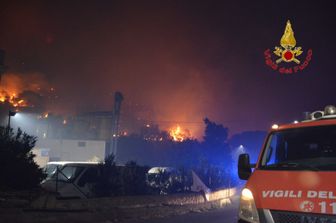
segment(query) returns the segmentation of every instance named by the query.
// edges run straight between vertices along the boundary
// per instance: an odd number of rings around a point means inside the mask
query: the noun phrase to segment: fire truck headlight
[[[242,191],[241,195],[239,213],[239,217],[243,220],[253,223],[259,223],[259,218],[256,206],[254,200],[252,192],[249,189],[245,188]]]

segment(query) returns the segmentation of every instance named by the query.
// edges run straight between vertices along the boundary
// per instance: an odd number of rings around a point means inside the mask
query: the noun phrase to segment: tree
[[[228,128],[226,128],[221,124],[215,124],[217,123],[210,121],[207,117],[206,119],[205,117],[204,122],[206,126],[205,129],[205,134],[203,138],[204,140],[202,144],[204,152],[204,158],[205,158],[211,163],[215,165],[226,163],[227,165],[230,161],[230,154],[229,147],[227,142],[228,138]]]
[[[220,147],[227,146],[228,130],[228,128],[226,128],[221,124],[215,124],[217,123],[210,121],[207,117],[206,119],[205,117],[204,122],[206,126],[205,130],[205,134],[203,138],[206,145],[210,147]]]
[[[35,145],[36,141],[36,137],[26,134],[19,128],[15,134],[13,130],[4,127],[0,127],[0,177],[1,181],[0,186],[1,189],[31,189],[38,186],[43,179],[44,175],[41,168],[35,163],[33,158],[35,156],[32,152],[32,150]]]

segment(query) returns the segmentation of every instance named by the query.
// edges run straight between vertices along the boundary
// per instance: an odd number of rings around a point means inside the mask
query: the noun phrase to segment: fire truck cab
[[[336,223],[336,107],[332,106],[328,106],[322,111],[318,111],[307,114],[307,118],[303,121],[279,126],[274,124],[265,141],[256,164],[250,164],[249,158],[249,154],[240,154],[238,162],[238,174],[240,179],[247,180],[247,182],[241,193],[238,222],[263,223]]]

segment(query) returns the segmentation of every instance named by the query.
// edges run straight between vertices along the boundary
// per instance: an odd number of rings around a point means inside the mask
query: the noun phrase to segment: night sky
[[[202,118],[207,117],[228,127],[232,133],[250,130],[267,130],[272,123],[290,122],[301,118],[304,111],[312,111],[323,108],[326,104],[336,104],[335,90],[336,18],[335,8],[333,2],[319,1],[319,4],[311,4],[306,1],[212,1],[181,0],[129,1],[49,1],[38,1],[1,1],[0,14],[0,48],[7,51],[5,63],[9,66],[8,72],[28,77],[33,73],[41,75],[50,86],[54,86],[60,98],[57,105],[52,108],[62,113],[111,110],[113,106],[113,94],[116,90],[123,92],[125,99],[124,108],[138,115],[137,107],[145,107],[149,111],[145,118],[150,122],[155,122],[164,128],[179,123],[192,131],[198,137],[203,129]],[[308,49],[313,49],[313,59],[305,70],[291,75],[282,75],[265,65],[264,50],[278,46],[288,18],[294,30],[297,46],[302,46],[304,53],[299,58],[303,61]]]

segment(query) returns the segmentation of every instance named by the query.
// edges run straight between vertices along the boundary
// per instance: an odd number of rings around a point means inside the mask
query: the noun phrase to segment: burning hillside
[[[181,142],[187,139],[189,139],[191,138],[191,134],[189,130],[187,129],[183,129],[178,125],[175,126],[169,129],[169,134],[172,138],[174,141]]]
[[[9,103],[13,107],[17,108],[17,109],[25,107],[35,108],[39,110],[44,109],[45,105],[45,96],[50,97],[50,93],[54,91],[44,79],[42,75],[34,73],[32,74],[17,74],[9,73],[2,76],[0,86],[0,104]]]

